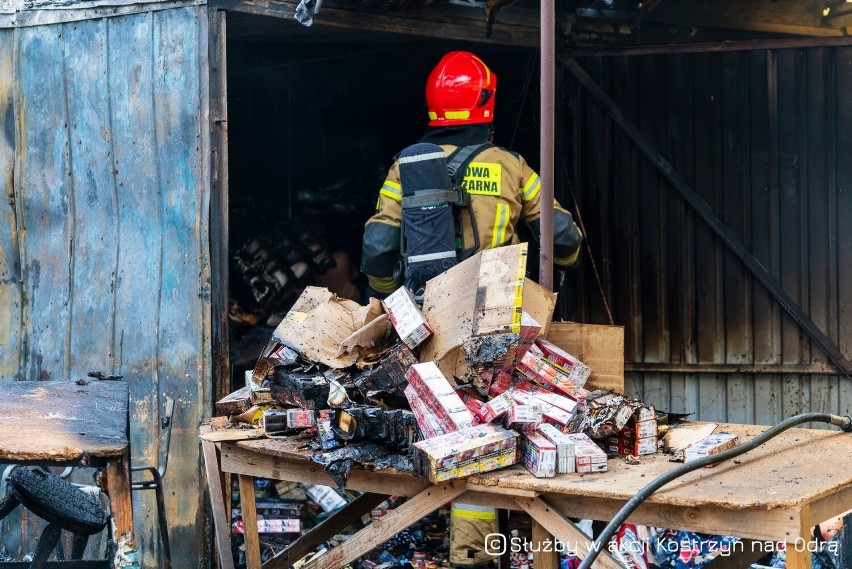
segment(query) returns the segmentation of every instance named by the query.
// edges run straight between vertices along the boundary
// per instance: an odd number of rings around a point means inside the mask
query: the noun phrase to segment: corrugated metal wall
[[[129,384],[132,456],[134,464],[156,464],[159,438],[158,408],[165,394],[175,398],[179,407],[171,442],[171,457],[165,483],[174,567],[204,566],[208,554],[197,429],[202,418],[210,416],[209,205],[207,110],[207,11],[201,6],[58,24],[0,30],[0,186],[2,190],[0,239],[0,378],[53,380],[76,379],[96,370],[122,375]],[[136,530],[146,567],[155,567],[158,544],[153,496],[134,494]]]
[[[784,289],[848,358],[852,354],[852,232],[847,227],[852,205],[852,47],[580,58],[581,65],[781,284]],[[731,252],[570,74],[566,79],[568,133],[574,150],[567,167],[579,198],[590,242],[616,322],[626,326],[626,359],[629,373],[628,390],[661,408],[677,412],[693,412],[698,419],[768,424],[805,410],[849,413],[852,408],[852,378],[830,374],[788,373],[731,373],[736,365],[787,365],[786,370],[832,368],[830,361]],[[578,304],[586,321],[607,322],[599,288],[587,269]],[[695,373],[687,364],[712,365],[718,373]]]

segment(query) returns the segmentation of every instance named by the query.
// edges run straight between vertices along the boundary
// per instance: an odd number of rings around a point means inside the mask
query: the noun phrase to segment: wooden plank
[[[29,380],[68,378],[70,308],[71,302],[71,275],[69,259],[74,257],[68,221],[69,179],[69,120],[63,68],[63,43],[59,27],[46,27],[17,30],[20,40],[17,51],[18,85],[21,94],[19,111],[20,147],[17,151],[20,166],[15,182],[18,188],[19,214],[18,233],[21,239],[23,294],[27,301],[24,312],[27,341],[23,356],[23,377]]]
[[[305,456],[286,459],[268,455],[258,454],[240,446],[252,444],[252,442],[243,442],[238,444],[221,443],[221,466],[223,471],[239,474],[248,474],[278,480],[336,486],[332,478],[326,474],[321,466],[312,462]],[[388,470],[367,471],[356,468],[352,471],[346,487],[356,490],[381,494],[389,488],[393,488],[395,495],[414,496],[430,485],[428,479]]]
[[[63,56],[67,104],[73,118],[68,126],[70,143],[69,168],[68,217],[73,248],[70,262],[72,283],[68,348],[70,352],[69,378],[84,377],[88,371],[113,372],[115,325],[112,293],[115,283],[115,270],[118,254],[118,214],[113,159],[111,114],[104,111],[109,108],[109,94],[106,19],[62,26],[65,52]]]
[[[223,477],[219,465],[219,452],[215,444],[202,438],[202,448],[208,491],[210,498],[219,563],[220,569],[234,569],[234,562],[232,553],[230,532],[231,526],[230,508],[226,508],[223,492]],[[202,425],[199,430],[203,434],[210,430],[210,426]]]
[[[20,378],[21,370],[22,334],[22,312],[21,267],[16,210],[15,164],[16,160],[16,129],[14,111],[15,101],[15,50],[16,34],[14,30],[1,30],[0,35],[0,126],[0,180],[0,195],[8,197],[0,202],[0,297],[0,305],[8,307],[0,313],[0,377],[7,379]]]
[[[128,447],[127,426],[127,384],[122,381],[92,381],[84,385],[66,381],[39,382],[35,381],[0,381],[0,460],[9,462],[30,461],[73,462],[89,457],[97,459],[121,456]],[[30,429],[26,437],[21,437],[21,429],[28,419],[38,422],[38,427]]]
[[[105,470],[105,475],[107,492],[110,498],[110,508],[116,536],[129,536],[132,543],[134,539],[134,528],[131,492],[131,484],[129,448],[121,456],[110,460],[107,464]]]
[[[532,537],[531,535],[532,546],[534,553],[536,569],[558,569],[559,565],[558,555],[555,545],[554,538],[543,525],[539,519],[533,517],[531,523]]]
[[[210,98],[209,129],[211,138],[210,199],[210,238],[212,314],[211,333],[214,391],[214,400],[218,401],[232,392],[229,341],[229,324],[228,311],[230,258],[229,251],[229,221],[228,130],[226,12],[211,8],[208,13],[210,45],[210,73],[209,88]]]
[[[463,481],[456,480],[427,488],[366,528],[361,530],[336,547],[305,564],[302,569],[338,569],[384,542],[438,508],[462,494],[466,489]]]
[[[529,499],[521,498],[514,499],[520,507],[530,515],[533,520],[541,526],[543,530],[551,533],[553,537],[561,541],[568,550],[574,551],[579,558],[585,559],[593,547],[593,541],[574,524],[540,498]],[[601,566],[605,569],[623,569],[620,563],[613,558],[604,545],[599,552],[595,562],[595,567]],[[535,548],[536,541],[534,533],[533,542]]]
[[[261,429],[232,429],[228,430],[223,430],[201,434],[200,438],[205,441],[212,442],[235,442],[243,440],[248,440],[265,438],[267,434]]]
[[[659,527],[676,528],[719,535],[736,535],[758,540],[783,541],[791,526],[790,516],[796,514],[798,510],[786,509],[760,510],[755,508],[746,510],[732,510],[719,505],[704,505],[700,507],[676,506],[660,502],[644,502],[627,518],[627,523]],[[625,500],[615,500],[607,498],[581,499],[554,494],[547,494],[547,500],[566,517],[610,521],[624,505]]]
[[[239,476],[241,509],[244,526],[244,530],[246,561],[247,569],[261,569],[261,560],[259,548],[259,542],[255,496],[254,481],[254,476],[240,474]]]
[[[313,528],[263,564],[263,569],[286,569],[291,566],[311,552],[316,546],[329,539],[342,530],[361,519],[361,517],[386,500],[390,496],[383,494],[365,493],[330,516],[317,526]]]

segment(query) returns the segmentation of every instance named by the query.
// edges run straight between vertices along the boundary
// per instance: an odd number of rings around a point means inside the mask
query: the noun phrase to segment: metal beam
[[[616,122],[654,165],[718,236],[775,298],[794,320],[845,374],[852,379],[852,363],[842,354],[837,346],[822,332],[810,318],[786,292],[781,285],[733,233],[727,225],[719,218],[708,204],[695,192],[687,182],[662,155],[653,144],[624,114],[620,109],[573,58],[560,57],[560,61],[565,65],[595,100],[605,108]]]
[[[541,18],[540,33],[541,48],[540,59],[540,178],[541,182],[540,249],[539,284],[549,290],[553,291],[554,211],[553,203],[554,197],[555,169],[554,153],[555,131],[555,69],[556,65],[555,38],[555,0],[542,0],[540,18]]]

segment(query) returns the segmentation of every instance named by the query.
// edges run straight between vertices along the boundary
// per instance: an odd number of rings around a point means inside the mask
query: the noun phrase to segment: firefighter
[[[520,222],[525,222],[537,240],[540,234],[540,177],[519,154],[494,145],[489,145],[472,159],[461,182],[468,194],[478,236],[479,250],[519,243],[517,229]],[[429,119],[427,131],[420,141],[440,145],[448,155],[459,146],[470,146],[491,142],[497,77],[480,58],[466,51],[455,51],[446,54],[429,75],[426,86],[426,100]],[[376,212],[366,223],[363,241],[361,269],[366,275],[374,296],[383,297],[400,287],[399,275],[394,273],[400,258],[400,246],[402,189],[400,184],[399,165],[394,162],[380,190]],[[554,200],[554,263],[559,267],[570,267],[578,261],[582,236],[571,215]],[[476,242],[470,215],[458,215],[460,225],[460,249],[470,248]]]
[[[479,250],[518,243],[517,227],[520,222],[526,223],[536,238],[540,236],[540,178],[520,155],[493,145],[489,145],[472,159],[461,182],[468,192],[479,239]],[[427,132],[420,141],[440,145],[448,156],[459,146],[471,146],[491,142],[497,77],[481,59],[469,52],[455,51],[446,54],[428,76],[426,98],[429,120]],[[396,290],[401,284],[395,270],[400,258],[401,204],[403,194],[400,182],[399,165],[395,161],[381,187],[376,213],[366,222],[361,269],[367,275],[372,295],[382,297]],[[451,509],[450,534],[450,564],[462,569],[494,567],[494,558],[485,548],[486,536],[497,531],[495,508],[453,503]],[[570,213],[554,201],[554,253],[556,266],[569,267],[578,261],[582,236]],[[462,250],[475,242],[470,216],[460,214]]]

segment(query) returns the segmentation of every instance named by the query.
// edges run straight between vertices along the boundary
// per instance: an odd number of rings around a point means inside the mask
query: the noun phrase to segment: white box
[[[431,335],[432,331],[419,309],[411,292],[404,285],[387,297],[382,302],[392,324],[401,339],[408,347],[413,349]]]

